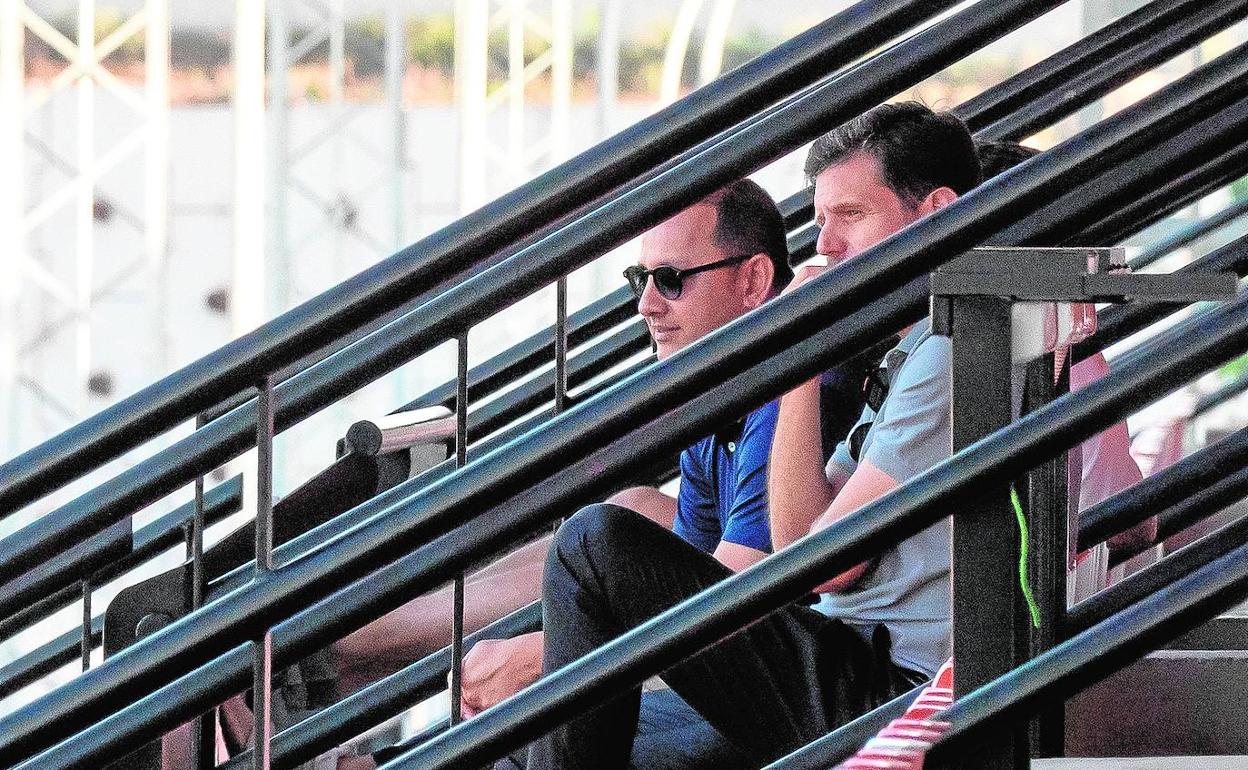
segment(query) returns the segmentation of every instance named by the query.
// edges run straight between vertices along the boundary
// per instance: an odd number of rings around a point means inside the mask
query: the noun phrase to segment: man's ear
[[[943,186],[935,189],[929,193],[919,206],[919,214],[924,215],[932,213],[945,207],[957,200],[958,195],[955,191],[948,187]]]
[[[742,300],[745,307],[751,309],[758,307],[770,297],[775,274],[774,266],[770,257],[765,253],[757,253],[742,263],[738,275],[743,289]]]

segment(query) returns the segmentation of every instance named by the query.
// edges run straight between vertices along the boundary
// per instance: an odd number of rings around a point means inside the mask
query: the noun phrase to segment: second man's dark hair
[[[805,174],[811,182],[828,167],[844,161],[860,151],[876,159],[882,181],[910,206],[917,206],[932,190],[946,186],[961,196],[980,182],[980,168],[971,136],[964,123],[951,113],[936,113],[918,102],[903,102],[878,106],[823,135],[812,144],[805,165]]]
[[[740,179],[726,186],[708,198],[707,203],[714,206],[717,214],[713,242],[729,255],[765,253],[770,257],[774,268],[773,289],[782,289],[792,280],[793,274],[790,266],[785,229],[782,216],[772,198],[761,186],[749,179]]]

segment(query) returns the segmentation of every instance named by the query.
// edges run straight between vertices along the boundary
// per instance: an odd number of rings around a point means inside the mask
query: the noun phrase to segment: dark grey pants
[[[891,663],[886,642],[870,643],[853,630],[804,606],[789,606],[662,673],[666,682],[756,767],[788,753],[914,686],[922,678]],[[545,647],[543,670],[549,673],[583,656],[639,624],[730,575],[727,568],[662,527],[627,509],[603,503],[581,510],[559,529],[547,560],[543,596]],[[638,723],[640,689],[629,691],[558,728],[531,746],[528,770],[587,768],[625,770]]]

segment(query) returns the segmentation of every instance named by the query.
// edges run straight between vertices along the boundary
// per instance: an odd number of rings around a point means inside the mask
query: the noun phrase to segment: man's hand
[[[510,639],[494,640],[483,640],[475,644],[464,658],[461,694],[461,717],[469,718],[507,698],[537,680],[541,673],[543,648],[542,632],[534,632]]]

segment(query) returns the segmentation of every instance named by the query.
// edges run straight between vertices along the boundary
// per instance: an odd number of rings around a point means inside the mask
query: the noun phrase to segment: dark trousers
[[[894,666],[889,659],[886,638],[870,643],[849,627],[802,606],[789,606],[663,672],[663,679],[756,767],[788,753],[915,685],[917,675]],[[660,526],[627,509],[605,504],[587,507],[568,520],[557,533],[547,561],[543,597],[545,646],[543,670],[550,673],[585,655],[632,628],[730,575],[729,569]],[[638,720],[640,689],[619,696],[560,727],[531,745],[528,770],[587,768],[621,770],[627,767]]]

